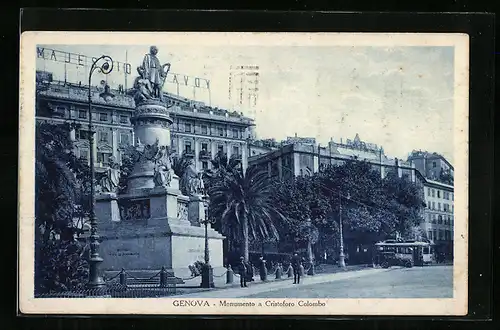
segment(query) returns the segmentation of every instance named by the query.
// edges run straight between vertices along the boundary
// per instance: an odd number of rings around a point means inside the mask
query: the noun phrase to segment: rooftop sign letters
[[[77,66],[90,67],[97,58],[93,57],[91,58],[85,55],[67,52],[44,47],[37,47],[36,52],[38,59],[47,60],[75,65]],[[171,72],[169,72],[165,82],[182,86],[186,86],[196,88],[210,89],[210,80]],[[122,62],[114,60],[114,71],[128,75],[132,74],[132,66],[130,63]]]

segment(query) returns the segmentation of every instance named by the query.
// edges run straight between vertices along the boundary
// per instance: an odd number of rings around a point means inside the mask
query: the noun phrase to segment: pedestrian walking
[[[244,260],[244,257],[240,257],[239,269],[240,281],[240,286],[243,287],[247,287],[247,266]]]
[[[293,257],[292,258],[292,265],[294,277],[294,283],[292,284],[299,284],[300,282],[300,272],[301,260],[297,253],[294,253]]]

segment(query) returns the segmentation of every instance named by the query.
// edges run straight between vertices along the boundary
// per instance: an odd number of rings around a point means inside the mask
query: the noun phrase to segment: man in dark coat
[[[240,257],[239,269],[240,283],[241,287],[247,287],[247,266],[244,260],[244,257]]]
[[[294,283],[292,284],[299,284],[300,282],[300,268],[301,262],[300,258],[297,253],[294,253],[294,254],[291,261],[293,270],[294,278]]]
[[[251,262],[247,262],[246,264],[245,262],[247,269],[247,282],[252,282],[255,280],[253,279],[254,273],[253,264]]]

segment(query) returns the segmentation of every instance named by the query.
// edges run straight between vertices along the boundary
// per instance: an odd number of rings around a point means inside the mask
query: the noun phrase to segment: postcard
[[[468,241],[468,137],[469,39],[467,34],[397,33],[308,33],[52,32],[25,32],[21,35],[19,158],[19,303],[22,314],[209,314],[314,315],[467,315]]]

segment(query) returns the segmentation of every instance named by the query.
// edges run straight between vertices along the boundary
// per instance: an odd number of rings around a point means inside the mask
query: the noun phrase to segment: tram
[[[384,240],[386,241],[379,242],[375,244],[375,252],[374,261],[375,265],[379,265],[384,268],[397,265],[406,267],[421,266],[435,262],[434,249],[434,244],[429,242],[412,240],[406,240],[402,241],[398,240]]]

